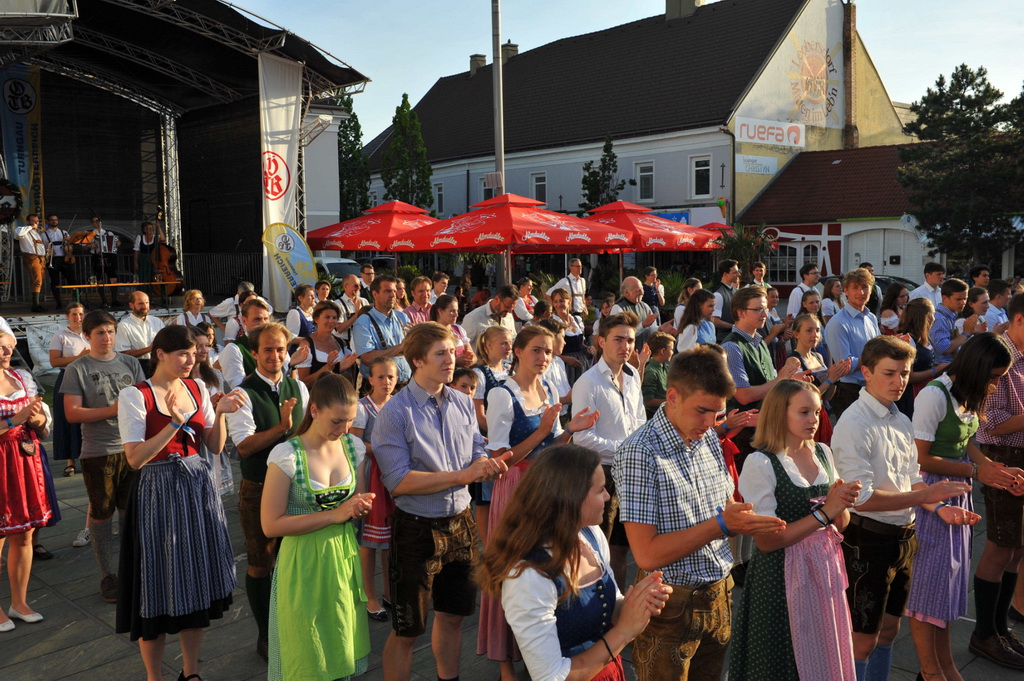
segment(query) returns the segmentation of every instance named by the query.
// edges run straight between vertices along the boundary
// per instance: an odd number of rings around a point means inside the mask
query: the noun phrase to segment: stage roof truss
[[[116,73],[97,68],[95,64],[87,64],[56,53],[44,53],[24,60],[26,63],[35,64],[48,71],[92,85],[111,93],[122,97],[162,115],[169,114],[177,117],[184,113],[183,109],[172,102],[136,87],[133,82],[119,77]]]
[[[196,70],[145,48],[81,26],[76,29],[76,41],[90,47],[160,72],[225,103],[242,99],[244,95]]]

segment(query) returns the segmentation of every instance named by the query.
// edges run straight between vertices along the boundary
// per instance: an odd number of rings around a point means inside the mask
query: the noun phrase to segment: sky
[[[388,126],[404,92],[414,105],[439,78],[468,70],[469,54],[492,54],[491,0],[290,0],[230,0],[237,5],[286,28],[334,55],[371,79],[364,92],[354,97],[354,107],[362,126],[365,144]],[[948,76],[958,64],[988,68],[990,81],[1010,98],[1021,93],[1024,71],[1024,14],[1015,0],[861,0],[856,3],[858,31],[892,100],[910,103],[920,98],[941,73]],[[513,41],[522,52],[565,37],[587,33],[664,13],[664,0],[506,0],[501,3],[502,42]]]

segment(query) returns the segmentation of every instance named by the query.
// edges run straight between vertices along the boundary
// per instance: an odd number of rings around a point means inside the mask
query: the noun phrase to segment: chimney
[[[853,149],[859,147],[859,134],[857,112],[858,108],[856,83],[857,75],[857,50],[856,7],[853,2],[843,3],[843,36],[844,96],[845,104],[843,138],[844,149]]]
[[[478,69],[486,65],[486,56],[482,54],[474,54],[470,56],[470,65],[469,74],[471,78],[474,75]]]
[[[706,4],[706,0],[666,0],[666,9],[665,16],[666,20],[676,19],[691,16],[696,12],[697,8],[702,7]]]
[[[501,56],[503,65],[507,63],[508,59],[517,55],[519,51],[519,45],[511,43],[511,40],[507,40],[509,41],[501,46]]]

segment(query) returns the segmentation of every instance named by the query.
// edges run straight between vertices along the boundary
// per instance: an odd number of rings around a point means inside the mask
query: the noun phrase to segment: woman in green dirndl
[[[369,513],[374,494],[357,493],[356,474],[365,451],[361,442],[347,432],[357,411],[357,393],[347,379],[335,374],[325,374],[318,379],[310,392],[309,407],[296,436],[271,450],[262,500],[261,522],[268,537],[283,536],[274,573],[270,618],[268,680],[334,681],[365,672],[370,645],[359,549],[352,520]]]

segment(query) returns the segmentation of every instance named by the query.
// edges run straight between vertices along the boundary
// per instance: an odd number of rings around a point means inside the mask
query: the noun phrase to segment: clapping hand
[[[649,574],[627,590],[620,609],[616,626],[624,628],[628,640],[632,640],[645,629],[652,615],[659,615],[672,592],[672,587],[662,582],[662,572],[656,571]]]
[[[839,477],[831,486],[823,504],[822,509],[829,518],[834,520],[838,514],[845,510],[854,506],[862,488],[862,484],[859,480],[855,480],[848,483]]]
[[[720,424],[725,426],[727,431],[731,431],[749,427],[756,427],[758,419],[759,410],[754,409],[741,412],[737,409],[733,409]]]
[[[776,517],[758,515],[754,513],[752,504],[736,502],[730,498],[727,502],[723,512],[723,517],[727,527],[731,533],[744,535],[775,534],[786,529],[786,522]]]
[[[591,411],[589,407],[585,407],[572,417],[567,425],[569,430],[574,433],[591,428],[597,421],[600,415],[599,410]]]
[[[826,377],[834,383],[845,376],[850,372],[852,360],[849,357],[833,364],[828,370]]]
[[[346,522],[350,519],[363,517],[370,513],[375,495],[374,493],[363,493],[361,494],[356,494],[341,505],[338,509],[338,517],[336,522],[341,523]]]
[[[340,371],[344,371],[354,366],[358,359],[358,355],[355,353],[349,353],[343,358],[339,362],[338,367]]]
[[[245,403],[247,396],[243,389],[239,388],[229,393],[220,396],[215,405],[215,411],[216,415],[234,413]]]
[[[980,521],[981,516],[964,508],[947,504],[939,508],[936,513],[947,525],[973,525]]]

